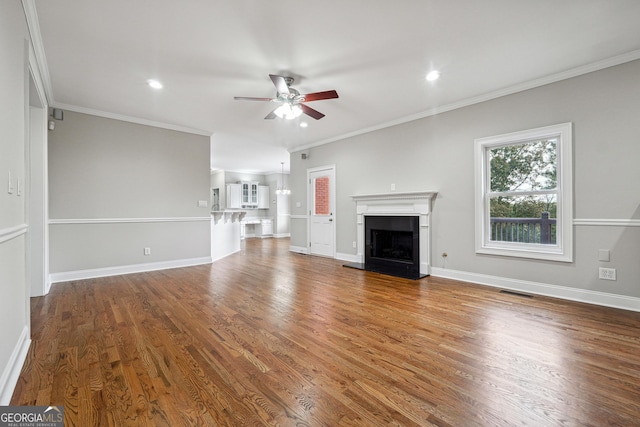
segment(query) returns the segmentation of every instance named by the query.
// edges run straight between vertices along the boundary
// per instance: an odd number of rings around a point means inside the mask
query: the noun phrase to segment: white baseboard
[[[359,263],[362,262],[359,256],[354,254],[340,253],[336,253],[336,259],[343,261],[355,263]]]
[[[308,248],[304,247],[294,246],[290,245],[289,250],[291,252],[293,252],[301,254],[307,254],[309,253]]]
[[[0,378],[0,406],[8,406],[10,402],[22,368],[28,352],[31,342],[29,334],[29,328],[25,326],[16,344],[9,360]]]
[[[274,234],[273,237],[276,238],[290,238],[290,233],[281,233],[277,234]]]
[[[203,257],[197,258],[176,260],[152,263],[92,269],[54,273],[50,273],[50,282],[53,283],[102,277],[143,272],[185,267],[213,263],[212,257]]]
[[[241,249],[237,249],[224,255],[211,260],[211,262],[215,262],[219,260],[223,259],[229,256],[239,252],[241,251]],[[199,263],[202,264],[206,264],[204,263]],[[195,263],[194,265],[196,265]]]
[[[452,279],[533,294],[541,295],[574,301],[640,312],[640,298],[619,295],[576,288],[520,280],[488,275],[445,269],[437,267],[431,267],[431,275],[433,276]]]

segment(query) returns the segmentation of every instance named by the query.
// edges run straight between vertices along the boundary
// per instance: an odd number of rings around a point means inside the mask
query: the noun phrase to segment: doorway
[[[26,157],[27,184],[26,191],[27,195],[26,206],[28,229],[27,270],[27,279],[30,285],[30,297],[41,296],[49,293],[50,283],[48,276],[48,204],[47,181],[47,127],[48,109],[45,95],[39,80],[34,75],[33,66],[30,60],[29,69],[29,107],[26,115],[27,123]]]
[[[308,183],[309,228],[308,232],[309,238],[309,254],[335,258],[335,234],[336,226],[335,203],[335,165],[327,166],[308,169]]]

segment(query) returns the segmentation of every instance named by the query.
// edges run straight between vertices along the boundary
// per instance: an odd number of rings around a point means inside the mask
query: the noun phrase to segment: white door
[[[335,257],[335,168],[332,166],[321,168],[316,168],[308,170],[309,182],[309,204],[310,210],[309,233],[310,242],[309,253],[312,255]]]

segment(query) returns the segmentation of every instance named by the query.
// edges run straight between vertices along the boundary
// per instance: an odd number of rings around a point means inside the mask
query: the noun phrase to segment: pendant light
[[[281,185],[277,187],[276,192],[276,194],[281,195],[288,195],[292,192],[286,187],[284,180],[284,162],[281,162]]]

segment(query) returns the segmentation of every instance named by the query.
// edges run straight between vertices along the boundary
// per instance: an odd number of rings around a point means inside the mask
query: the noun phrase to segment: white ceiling
[[[36,7],[40,36],[48,68],[45,84],[51,106],[191,130],[212,136],[212,168],[258,173],[279,171],[281,160],[289,164],[287,150],[307,147],[535,86],[602,67],[640,58],[640,1],[636,0],[305,0],[108,0],[25,0]],[[319,121],[303,116],[309,127],[299,128],[299,119],[292,121],[262,119],[275,107],[272,103],[236,101],[233,96],[274,97],[276,92],[268,74],[295,76],[293,87],[304,93],[336,89],[340,98],[313,102],[308,105],[327,115]],[[434,83],[425,81],[427,71],[440,69],[442,78]],[[153,90],[145,82],[152,77],[164,83],[163,90]]]

